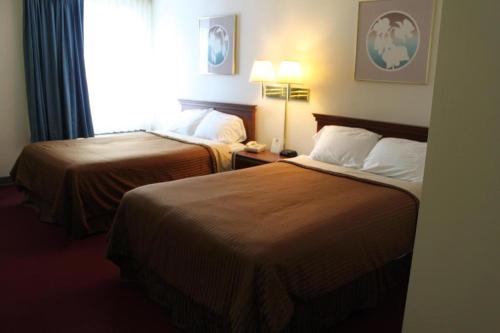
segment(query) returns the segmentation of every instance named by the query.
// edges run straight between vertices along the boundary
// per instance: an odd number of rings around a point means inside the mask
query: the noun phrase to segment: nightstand
[[[280,155],[267,150],[259,153],[253,153],[245,151],[236,152],[233,157],[233,169],[237,170],[238,169],[242,169],[275,162],[286,158]]]

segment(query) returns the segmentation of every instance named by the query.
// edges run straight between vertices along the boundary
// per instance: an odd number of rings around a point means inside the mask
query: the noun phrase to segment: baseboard
[[[11,178],[12,177],[6,176],[8,177],[0,177],[0,186],[12,185],[13,183],[13,182]]]

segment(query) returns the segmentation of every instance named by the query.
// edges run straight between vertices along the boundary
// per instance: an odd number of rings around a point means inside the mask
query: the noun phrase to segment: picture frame
[[[236,45],[237,23],[237,14],[221,16],[205,17],[199,19],[199,28],[200,74],[236,75]]]
[[[355,80],[362,81],[376,81],[396,83],[421,84],[428,84],[428,77],[435,4],[434,0],[385,0],[381,1],[360,1],[358,11],[358,25],[355,68]]]

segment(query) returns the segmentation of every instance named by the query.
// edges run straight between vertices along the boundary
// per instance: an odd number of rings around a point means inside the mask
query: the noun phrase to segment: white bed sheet
[[[185,135],[170,131],[166,130],[157,131],[150,131],[151,133],[168,138],[172,138],[196,144],[202,144],[207,146],[211,149],[216,160],[217,168],[219,172],[228,171],[232,169],[232,153],[243,149],[244,145],[241,143],[228,144],[222,143],[215,141],[204,139],[192,136]]]
[[[420,200],[422,189],[422,182],[410,182],[378,175],[356,169],[344,167],[314,160],[308,156],[304,155],[301,155],[296,157],[288,159],[287,160],[306,167],[310,167],[332,172],[344,174],[352,177],[369,180],[386,184],[403,189],[411,193]]]

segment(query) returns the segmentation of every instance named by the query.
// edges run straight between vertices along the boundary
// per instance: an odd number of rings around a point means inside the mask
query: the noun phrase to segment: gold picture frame
[[[200,74],[230,75],[234,75],[238,72],[236,63],[237,57],[237,14],[230,15],[205,17],[199,19],[199,48]]]
[[[419,84],[424,85],[428,83],[433,31],[435,7],[435,0],[421,0],[417,1],[401,0],[385,0],[383,1],[360,1],[358,8],[357,38],[354,79],[358,81],[371,81],[391,83]]]

